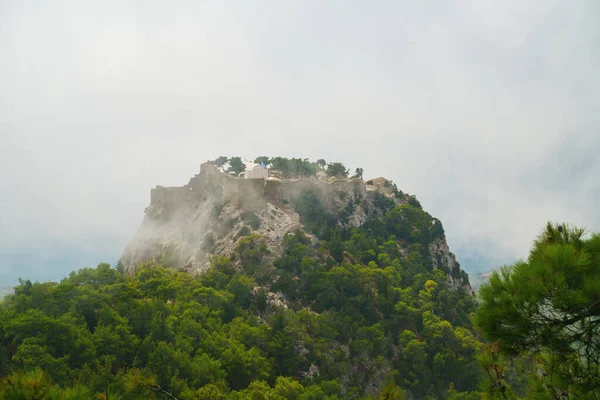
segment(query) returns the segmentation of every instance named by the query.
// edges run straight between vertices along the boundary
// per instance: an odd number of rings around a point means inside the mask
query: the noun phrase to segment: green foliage
[[[264,238],[249,231],[239,239],[233,259],[214,256],[206,273],[197,277],[150,263],[138,267],[136,276],[126,277],[106,264],[74,273],[59,283],[32,283],[24,280],[0,305],[0,353],[6,356],[0,366],[0,388],[14,387],[28,396],[57,392],[57,398],[97,398],[146,399],[175,397],[189,399],[304,399],[377,398],[472,398],[483,373],[476,355],[481,346],[472,333],[469,315],[474,309],[474,300],[464,291],[449,289],[445,272],[429,268],[426,243],[444,234],[440,224],[423,211],[407,205],[391,209],[381,218],[350,230],[340,228],[316,195],[306,191],[296,205],[305,227],[319,236],[320,242],[300,231],[283,236],[281,254],[273,261]],[[0,395],[6,398],[28,398],[20,394]]]
[[[405,195],[403,191],[399,190],[396,184],[394,182],[392,185],[392,192],[397,199],[404,199]]]
[[[238,221],[238,217],[228,217],[223,223],[219,225],[217,229],[218,235],[220,237],[224,237],[229,232],[230,232]]]
[[[321,169],[318,163],[309,161],[308,159],[292,158],[291,159],[279,157],[270,159],[271,168],[282,172],[284,178],[296,178],[313,176]]]
[[[343,224],[347,224],[348,222],[349,217],[355,212],[356,207],[356,203],[352,201],[349,201],[346,206],[339,215],[339,219]],[[340,192],[344,193],[345,196],[345,192]]]
[[[351,177],[357,179],[361,179],[363,178],[363,174],[364,170],[361,168],[356,168],[354,175]]]
[[[298,178],[314,176],[317,172],[325,170],[329,176],[341,177],[346,178],[349,173],[343,164],[336,162],[328,164],[324,159],[319,159],[315,163],[306,158],[293,158],[260,156],[254,159],[254,163],[259,163],[263,162],[267,165],[269,165],[271,169],[281,171],[284,178]],[[241,157],[226,157],[222,156],[210,162],[221,169],[228,162],[230,166],[227,171],[237,176],[245,170],[245,165],[242,161]],[[363,169],[357,168],[353,177],[362,179]]]
[[[329,249],[334,260],[338,262],[342,262],[343,260],[344,245],[342,240],[338,232],[334,231],[329,242],[327,246]]]
[[[12,400],[41,399],[55,399],[64,398],[60,393],[59,387],[51,381],[45,373],[40,369],[34,369],[25,373],[15,373],[5,377],[0,380],[0,399]],[[77,390],[82,394],[88,394],[85,392],[82,393],[82,388],[78,387]],[[72,390],[68,399],[75,399],[78,397],[72,397]]]
[[[303,223],[308,231],[319,235],[323,234],[326,229],[334,223],[333,218],[326,209],[322,202],[321,196],[309,190],[304,190],[298,198],[295,204],[295,210],[300,216]]]
[[[269,253],[263,238],[255,234],[256,235],[249,235],[239,240],[238,243],[237,249],[244,273],[262,283],[268,283],[270,276],[270,270],[263,262],[264,257]]]
[[[221,156],[211,162],[219,168],[222,168],[224,164],[225,164],[229,161],[228,157],[222,156]]]
[[[376,208],[384,211],[385,212],[389,211],[390,209],[394,207],[394,201],[383,194],[379,192],[374,192],[374,198],[373,203]]]
[[[222,170],[225,164],[229,163],[229,167],[227,170],[227,172],[232,174],[237,177],[241,173],[245,171],[245,164],[240,157],[229,157],[221,156],[216,159],[210,162],[217,167]]]
[[[270,158],[266,156],[258,156],[254,161],[254,163],[258,164],[263,163],[266,165],[268,165],[270,162]]]
[[[206,252],[211,253],[215,250],[216,246],[216,240],[214,235],[209,233],[210,234],[206,234],[202,243],[202,250]]]
[[[384,218],[384,222],[388,231],[399,239],[405,240],[412,243],[418,243],[427,248],[436,239],[440,239],[444,237],[444,231],[441,222],[430,215],[421,209],[408,205],[401,205],[390,211]]]
[[[233,173],[236,177],[241,173],[245,171],[245,165],[242,160],[241,157],[231,157],[229,160],[230,167],[228,168],[227,172]]]
[[[410,195],[409,198],[409,205],[410,205],[416,208],[421,209],[422,209],[422,207],[420,203],[414,195]]]
[[[242,215],[242,220],[254,230],[255,230],[259,229],[261,222],[257,215],[253,212],[244,212]]]
[[[247,236],[251,234],[251,228],[246,225],[244,225],[239,231],[237,235],[238,238],[241,237]]]
[[[500,354],[510,356],[529,356],[533,361],[530,367],[529,391],[576,398],[600,396],[600,343],[598,339],[600,335],[600,235],[594,234],[588,239],[583,239],[583,230],[565,225],[554,225],[549,223],[545,230],[536,240],[527,261],[520,261],[493,274],[488,283],[480,288],[481,305],[474,319],[487,338],[497,343]],[[492,390],[502,387],[506,377],[500,374],[490,376]],[[493,363],[488,360],[489,365],[502,367],[502,362]]]
[[[390,185],[397,202],[378,191],[373,194],[379,217],[353,229],[343,228],[358,203],[350,200],[336,221],[316,193],[304,191],[294,205],[308,234],[300,230],[283,236],[280,248],[252,231],[260,228],[260,219],[253,213],[244,213],[236,247],[230,258],[214,256],[206,273],[197,277],[177,271],[184,267],[176,248],[167,248],[159,262],[139,265],[135,276],[124,276],[122,265],[114,270],[106,263],[74,272],[60,282],[34,283],[24,279],[0,304],[0,399],[173,399],[377,399],[436,398],[457,400],[539,398],[600,398],[600,234],[585,238],[580,228],[549,224],[535,242],[528,258],[498,272],[480,290],[480,308],[469,292],[448,287],[448,275],[467,284],[468,276],[459,266],[449,271],[434,269],[429,246],[444,239],[442,223],[423,210],[418,200]],[[326,169],[329,176],[348,177],[348,171],[341,163],[311,162],[306,159],[257,157],[256,162],[266,162],[289,178],[309,176]],[[236,173],[244,171],[240,157],[220,157],[212,163]],[[204,251],[214,251],[215,237],[206,236]],[[473,319],[489,343],[481,343],[474,331]],[[222,222],[228,230],[236,224],[237,218]],[[213,211],[218,217],[224,204],[218,204]],[[357,168],[353,178],[362,178],[362,169]]]
[[[333,177],[347,178],[349,173],[348,169],[341,163],[339,162],[335,162],[327,165],[327,169],[326,172],[328,176]]]

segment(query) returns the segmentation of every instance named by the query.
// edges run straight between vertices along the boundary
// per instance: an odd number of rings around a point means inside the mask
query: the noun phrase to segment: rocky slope
[[[91,389],[79,398],[103,397],[107,387],[128,398],[152,398],[158,389],[172,398],[200,399],[251,398],[287,399],[440,398],[473,398],[484,373],[476,357],[481,346],[470,317],[477,306],[467,277],[449,249],[441,222],[423,210],[416,198],[402,192],[385,177],[362,181],[359,167],[353,178],[341,163],[261,157],[243,172],[241,157],[222,157],[206,165],[182,187],[152,189],[143,223],[127,247],[116,270],[105,264],[75,272],[58,284],[23,283],[4,301],[8,308],[0,310],[0,353],[8,348],[15,356],[4,361],[2,373],[19,373],[50,363],[48,385],[69,387],[76,376],[78,391]],[[40,323],[51,331],[59,334],[40,335]],[[267,164],[281,172],[267,171]]]
[[[240,179],[231,177],[209,164],[203,164],[200,173],[191,179],[188,185],[178,188],[168,188],[158,187],[152,191],[151,203],[145,211],[145,217],[139,229],[126,248],[119,263],[121,268],[128,274],[133,274],[139,264],[156,261],[164,266],[181,269],[196,275],[206,270],[213,255],[234,256],[239,240],[250,234],[256,234],[263,238],[268,250],[265,261],[269,262],[278,258],[282,250],[282,238],[288,233],[299,229],[307,231],[298,204],[306,193],[314,194],[326,213],[339,227],[346,228],[359,227],[374,218],[380,218],[393,207],[414,202],[420,207],[415,198],[399,191],[392,182],[382,178],[368,180],[345,178],[329,178],[323,173],[300,179]],[[449,249],[442,230],[442,235],[427,245],[432,266],[447,271],[449,285],[455,288],[462,287],[471,291],[466,273],[462,269]],[[438,220],[432,218],[433,224],[440,224]],[[319,240],[312,234],[315,243]]]

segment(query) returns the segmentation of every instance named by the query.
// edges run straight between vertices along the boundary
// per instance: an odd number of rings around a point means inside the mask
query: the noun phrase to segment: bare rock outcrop
[[[222,172],[213,165],[203,163],[199,172],[183,187],[157,187],[151,191],[151,201],[145,212],[145,217],[139,229],[126,248],[120,260],[121,266],[127,274],[134,274],[137,266],[147,262],[156,262],[168,267],[183,269],[193,274],[199,274],[208,269],[212,255],[233,256],[241,239],[251,234],[255,234],[260,237],[267,249],[264,262],[272,261],[281,256],[283,237],[288,233],[304,228],[295,207],[296,202],[307,192],[317,196],[323,207],[340,228],[359,227],[373,218],[382,217],[391,207],[410,203],[410,196],[400,195],[392,182],[384,178],[370,180],[325,178],[324,174],[302,179],[239,179]],[[454,288],[462,288],[470,292],[468,277],[449,249],[444,235],[429,244],[429,252],[433,267],[444,270],[448,276],[448,284]]]
[[[285,234],[302,228],[299,215],[294,209],[294,204],[306,190],[316,193],[322,200],[328,212],[339,220],[340,227],[356,227],[364,224],[375,209],[362,179],[320,179],[316,177],[304,179],[242,179],[233,177],[220,171],[210,164],[202,164],[200,172],[182,187],[157,187],[151,191],[151,202],[145,211],[145,217],[138,231],[125,249],[120,262],[126,273],[133,274],[138,265],[148,262],[158,262],[166,266],[182,268],[194,274],[203,272],[208,266],[211,255],[232,255],[240,238],[251,233],[262,236],[273,258],[281,254],[281,241]]]
[[[448,285],[454,289],[461,288],[471,293],[472,291],[466,272],[461,269],[459,264],[456,260],[455,255],[450,250],[448,244],[445,238],[440,238],[433,241],[429,246],[429,251],[432,263],[434,268],[442,270],[447,273],[448,281]]]

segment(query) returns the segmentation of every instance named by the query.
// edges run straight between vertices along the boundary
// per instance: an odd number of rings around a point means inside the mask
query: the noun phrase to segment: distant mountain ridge
[[[474,275],[470,275],[470,280],[471,286],[474,292],[477,292],[481,286],[482,285],[488,282],[489,279],[494,272],[498,272],[501,270],[502,266],[497,266],[499,267],[495,267],[490,270],[486,272]]]

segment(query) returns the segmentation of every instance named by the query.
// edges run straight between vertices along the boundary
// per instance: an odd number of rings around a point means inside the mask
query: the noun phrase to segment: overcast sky
[[[404,191],[416,194],[427,211],[442,220],[451,248],[468,272],[482,271],[526,256],[532,241],[547,220],[568,221],[600,232],[600,33],[598,1],[315,1],[34,1],[0,0],[0,283],[11,284],[20,276],[34,280],[59,279],[74,268],[115,261],[141,222],[154,185],[183,185],[198,171],[200,162],[222,155],[307,157],[341,161],[351,168],[364,167],[366,177],[387,176]]]

